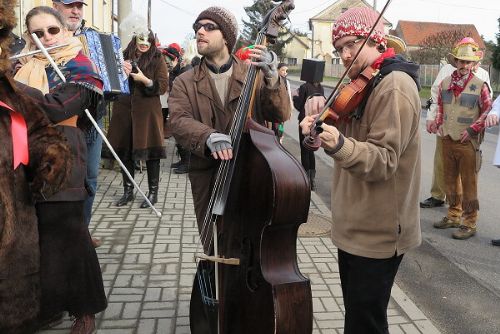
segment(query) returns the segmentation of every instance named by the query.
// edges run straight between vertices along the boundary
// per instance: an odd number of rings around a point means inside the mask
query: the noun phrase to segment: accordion
[[[128,80],[122,66],[123,60],[123,55],[121,49],[121,43],[119,37],[112,34],[100,33],[92,29],[86,29],[78,36],[82,42],[83,46],[83,53],[89,57],[95,64],[104,84],[103,90],[106,97],[110,97],[122,94],[130,94]]]

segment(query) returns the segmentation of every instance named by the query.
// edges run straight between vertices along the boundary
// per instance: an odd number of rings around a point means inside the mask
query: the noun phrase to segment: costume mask
[[[151,44],[148,40],[148,36],[143,34],[136,36],[136,41],[137,45],[144,45],[149,47]]]

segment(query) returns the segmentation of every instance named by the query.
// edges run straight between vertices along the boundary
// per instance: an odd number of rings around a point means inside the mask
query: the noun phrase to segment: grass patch
[[[425,86],[426,87],[422,87],[419,93],[419,95],[421,98],[428,99],[431,95],[431,87]]]

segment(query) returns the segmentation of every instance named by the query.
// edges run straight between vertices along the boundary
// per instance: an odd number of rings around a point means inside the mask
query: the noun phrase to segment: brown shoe
[[[447,217],[443,217],[441,221],[434,223],[433,226],[435,228],[441,229],[452,228],[458,228],[460,225],[460,221],[458,220],[452,220]]]
[[[102,245],[102,241],[100,239],[93,237],[92,236],[91,240],[93,247],[96,248],[100,247]]]
[[[459,229],[452,234],[452,236],[454,239],[465,240],[475,235],[476,233],[476,228],[472,228],[464,225],[460,225]]]
[[[88,315],[83,315],[75,319],[72,326],[70,334],[93,334],[96,332],[95,323],[95,317],[93,314],[91,315],[86,314]]]

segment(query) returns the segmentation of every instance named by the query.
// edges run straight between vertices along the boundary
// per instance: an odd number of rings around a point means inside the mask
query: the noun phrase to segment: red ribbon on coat
[[[0,106],[10,111],[11,123],[11,132],[13,148],[13,165],[14,171],[21,163],[26,165],[29,163],[29,159],[28,138],[26,121],[20,113],[16,112],[13,108],[1,101],[0,102]]]

